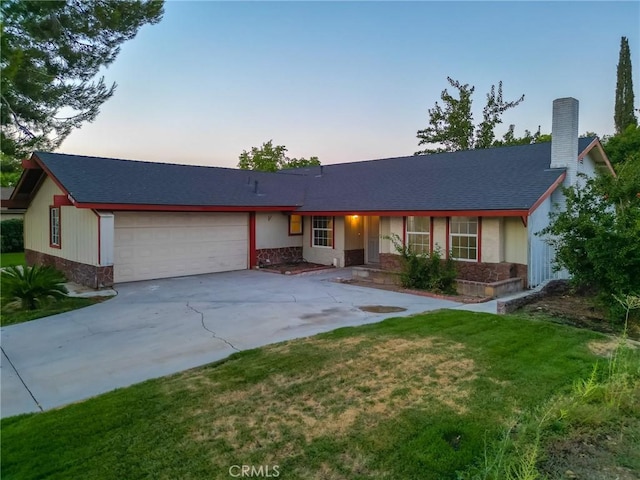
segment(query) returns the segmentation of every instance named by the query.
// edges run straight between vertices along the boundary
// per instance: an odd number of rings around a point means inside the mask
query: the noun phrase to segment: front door
[[[379,216],[367,216],[366,226],[367,244],[367,263],[374,263],[376,264],[380,262],[379,254],[380,246],[380,241]]]

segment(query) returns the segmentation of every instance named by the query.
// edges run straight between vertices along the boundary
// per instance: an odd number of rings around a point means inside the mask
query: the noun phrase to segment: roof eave
[[[180,205],[146,204],[121,203],[74,202],[76,207],[97,210],[126,211],[146,211],[209,212],[244,212],[267,211],[295,211],[296,206],[266,206],[262,205],[258,206],[216,205]]]
[[[615,176],[616,174],[600,141],[598,137],[595,137],[593,141],[581,152],[578,157],[578,161],[582,161],[586,155],[593,152],[596,155],[592,155],[593,159],[598,163],[602,164],[608,169],[611,174]]]

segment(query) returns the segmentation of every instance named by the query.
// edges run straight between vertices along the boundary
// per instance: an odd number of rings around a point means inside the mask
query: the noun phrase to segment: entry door
[[[367,228],[367,263],[379,263],[380,259],[379,257],[380,243],[379,218],[378,216],[368,216],[366,224]]]

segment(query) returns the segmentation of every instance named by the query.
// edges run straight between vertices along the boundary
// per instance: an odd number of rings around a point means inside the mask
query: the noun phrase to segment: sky
[[[525,101],[505,114],[496,132],[501,136],[513,122],[519,136],[526,129],[550,134],[552,100],[569,96],[580,100],[580,133],[612,134],[616,75],[621,35],[630,39],[636,106],[640,103],[640,2],[456,2],[225,2],[168,0],[161,23],[143,26],[136,37],[123,45],[117,60],[102,72],[107,83],[117,83],[116,93],[102,107],[97,119],[70,134],[57,152],[174,163],[235,167],[241,152],[269,141],[288,147],[287,157],[317,157],[325,164],[411,155],[418,150],[416,131],[428,126],[428,112],[448,85],[447,76],[475,86],[473,118],[480,121],[485,98],[492,85],[502,81],[505,100],[514,100],[524,93]]]

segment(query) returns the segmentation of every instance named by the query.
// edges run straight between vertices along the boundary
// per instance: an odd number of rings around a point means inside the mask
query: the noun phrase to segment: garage
[[[135,212],[115,212],[114,225],[114,283],[248,269],[248,259],[249,213]]]

